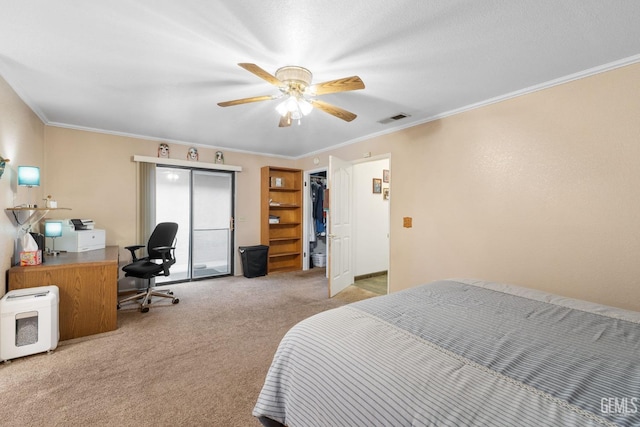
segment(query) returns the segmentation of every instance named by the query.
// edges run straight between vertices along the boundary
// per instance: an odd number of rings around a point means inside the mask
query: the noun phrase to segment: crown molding
[[[384,130],[346,141],[342,143],[338,144],[297,157],[296,159],[304,158],[360,142],[396,132],[405,129],[441,119],[468,111],[511,99],[556,86],[595,75],[640,62],[640,54],[633,56],[582,71],[536,85],[502,95],[435,115],[416,121],[388,128]]]

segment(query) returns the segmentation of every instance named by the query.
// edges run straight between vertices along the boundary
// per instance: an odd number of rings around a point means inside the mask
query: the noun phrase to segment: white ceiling
[[[66,0],[0,0],[0,73],[46,124],[252,152],[297,157],[418,123],[560,81],[640,60],[640,0],[349,0],[227,0],[120,0],[98,1]],[[321,96],[323,100],[359,115],[350,124],[317,109],[291,128],[278,128],[277,100],[220,108],[218,102],[253,96],[276,94],[278,89],[236,65],[241,62],[255,63],[272,74],[283,65],[301,65],[313,71],[315,83],[358,74],[367,86],[364,90]],[[412,116],[385,126],[378,121],[403,112]]]

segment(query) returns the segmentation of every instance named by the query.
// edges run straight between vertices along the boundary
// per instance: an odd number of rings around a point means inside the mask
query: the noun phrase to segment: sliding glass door
[[[179,224],[176,248],[176,264],[172,267],[170,276],[165,279],[158,277],[156,282],[198,279],[233,274],[233,212],[234,176],[233,172],[214,171],[162,166],[158,166],[156,172],[156,194],[155,198],[156,222],[173,221]]]
[[[233,188],[232,173],[202,171],[194,170],[192,176],[193,201],[192,206],[192,253],[191,278],[197,278],[231,274],[233,209],[232,200]]]

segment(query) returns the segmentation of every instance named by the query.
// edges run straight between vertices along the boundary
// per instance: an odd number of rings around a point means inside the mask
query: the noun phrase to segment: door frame
[[[388,253],[387,283],[386,292],[389,293],[389,286],[391,275],[391,264],[390,260],[391,254],[390,248],[391,234],[391,205],[393,198],[389,198],[388,203],[388,208],[389,213],[388,218],[389,223],[387,225],[388,233],[387,237]],[[390,176],[392,176],[392,157],[390,152],[366,158],[358,159],[353,161],[351,165],[358,165],[366,163],[388,159]],[[383,187],[385,185],[389,187],[390,194],[393,194],[392,187],[392,178],[389,183],[383,183]],[[357,231],[353,233],[353,239],[356,243],[358,238],[358,233]],[[354,227],[357,222],[360,215],[356,215],[354,219]],[[356,211],[354,208],[354,214]]]
[[[328,175],[328,166],[324,167],[318,168],[303,171],[304,192],[303,199],[303,270],[309,270],[309,265],[310,253],[309,248],[310,242],[309,235],[309,231],[312,219],[312,209],[311,200],[309,196],[310,186],[310,175],[323,172]],[[328,267],[326,262],[325,265],[325,276],[328,277]],[[327,235],[329,234],[327,229]]]
[[[390,152],[378,155],[349,161],[353,165],[386,159],[389,159],[389,170],[392,171],[392,156]],[[303,270],[309,270],[309,265],[308,260],[310,256],[309,251],[309,237],[306,231],[303,235]],[[329,167],[326,166],[307,170],[303,172],[303,179],[306,192],[309,189],[310,175],[320,172],[328,172]],[[311,219],[312,221],[308,197],[303,197],[303,209],[304,207],[303,223],[304,229],[308,230]],[[389,285],[392,275],[391,263],[389,259],[387,277],[387,294],[389,291]],[[327,262],[325,266],[325,276],[328,278],[329,271],[328,266],[329,255],[327,252]],[[391,228],[389,223],[389,236],[388,243],[390,248],[391,234]],[[390,194],[393,194],[392,187],[392,179],[389,183]],[[389,199],[389,211],[391,211],[391,206],[393,198]],[[355,233],[353,237],[355,240],[359,237]],[[389,215],[389,222],[391,219],[391,215]],[[330,230],[327,230],[327,235],[329,234]],[[327,241],[327,249],[329,248]],[[390,250],[389,255],[390,258]]]

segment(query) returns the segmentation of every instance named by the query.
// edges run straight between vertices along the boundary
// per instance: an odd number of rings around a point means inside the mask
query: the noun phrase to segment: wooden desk
[[[36,266],[12,267],[9,271],[9,290],[51,285],[57,285],[60,291],[59,318],[60,341],[113,330],[117,327],[118,246],[109,246],[104,249],[93,250],[79,253],[72,252],[62,253],[57,256],[46,256],[45,263]]]

